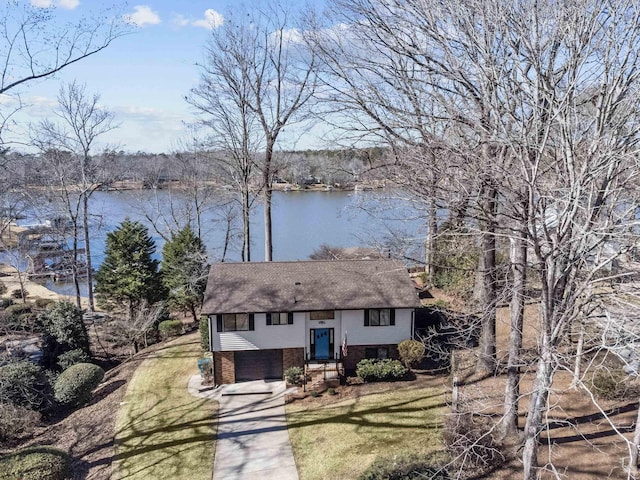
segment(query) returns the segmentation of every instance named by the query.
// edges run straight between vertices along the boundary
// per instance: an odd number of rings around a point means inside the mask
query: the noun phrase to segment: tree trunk
[[[577,347],[574,366],[573,378],[572,382],[570,386],[574,388],[578,385],[579,379],[581,375],[581,365],[583,356],[584,348],[585,327],[583,322],[580,320],[580,329]]]
[[[85,191],[83,194],[83,225],[84,235],[85,251],[87,274],[87,283],[88,305],[89,312],[94,312],[95,310],[93,290],[93,274],[91,264],[91,254],[89,233],[88,206],[89,194]]]
[[[516,434],[518,430],[518,405],[520,394],[519,386],[520,378],[520,357],[522,345],[522,335],[525,301],[526,274],[527,260],[527,249],[521,232],[514,232],[515,234],[510,240],[510,246],[511,268],[513,277],[512,290],[512,296],[510,306],[510,326],[509,349],[507,373],[507,382],[505,390],[504,409],[504,414],[502,422],[502,428],[504,436]]]
[[[271,210],[272,204],[272,188],[271,167],[273,152],[273,141],[268,139],[265,152],[265,163],[263,169],[264,197],[264,217],[265,239],[265,248],[264,261],[272,261],[273,248],[272,239],[272,214]]]
[[[635,428],[633,439],[630,447],[629,470],[629,474],[632,479],[636,480],[640,479],[640,474],[638,466],[638,456],[640,445],[640,405],[638,411]]]
[[[546,411],[547,399],[553,376],[553,370],[551,364],[551,353],[549,344],[541,345],[542,352],[537,365],[537,371],[531,396],[527,419],[524,431],[523,464],[523,468],[524,480],[536,480],[537,476],[538,463],[537,450],[540,431],[542,430],[543,416]]]
[[[477,367],[478,372],[488,375],[493,374],[496,368],[496,293],[495,274],[496,262],[495,211],[497,204],[497,189],[489,185],[485,185],[483,194],[482,207],[486,218],[483,222],[484,226],[481,238],[481,250],[479,260],[479,268],[482,279],[482,309],[483,313],[479,355]]]
[[[81,309],[81,296],[79,280],[78,269],[78,234],[77,215],[73,220],[73,234],[72,269],[72,278],[76,295],[76,305],[78,309]]]
[[[428,284],[433,286],[436,269],[435,262],[436,247],[437,225],[437,208],[435,199],[431,198],[429,199],[428,218],[428,229],[426,242],[425,271]]]
[[[250,222],[249,199],[249,194],[248,190],[243,192],[242,206],[243,228],[243,239],[242,260],[247,262],[251,261],[250,232]],[[225,253],[226,251],[227,243],[225,240]]]

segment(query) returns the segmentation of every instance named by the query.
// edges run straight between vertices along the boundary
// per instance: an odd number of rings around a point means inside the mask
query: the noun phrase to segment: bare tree
[[[484,318],[478,370],[491,375],[495,370],[495,311],[497,299],[496,264],[496,219],[500,184],[503,173],[499,166],[504,153],[492,136],[496,119],[492,109],[496,93],[495,77],[506,60],[502,56],[501,31],[482,30],[483,2],[463,8],[448,2],[356,0],[351,2],[335,0],[333,26],[317,27],[309,37],[320,59],[320,73],[327,112],[322,112],[337,123],[348,124],[348,136],[355,140],[383,141],[394,149],[397,160],[396,177],[402,185],[414,184],[412,191],[423,190],[419,197],[428,203],[428,256],[433,257],[438,224],[438,207],[463,205],[480,240],[478,288]]]
[[[199,86],[193,89],[189,102],[205,114],[218,142],[222,133],[228,135],[220,151],[231,162],[242,188],[249,180],[256,163],[256,154],[260,151],[263,155],[260,167],[264,200],[265,236],[265,261],[273,259],[271,208],[274,152],[283,128],[304,117],[304,109],[312,98],[315,87],[315,56],[305,48],[300,32],[291,25],[291,14],[279,4],[268,9],[251,11],[245,16],[230,14],[222,26],[213,30],[207,47]],[[246,233],[248,229],[248,195],[243,193],[243,217]],[[244,258],[248,260],[247,245],[244,246]]]
[[[338,104],[343,99],[363,132],[403,146],[418,138],[416,122],[402,118],[409,92],[438,106],[423,118],[437,126],[428,141],[416,140],[418,148],[441,141],[467,161],[457,164],[458,182],[472,194],[467,211],[481,239],[479,273],[485,317],[481,341],[479,369],[491,373],[495,366],[495,308],[498,301],[496,257],[497,237],[507,237],[512,243],[510,286],[512,330],[509,360],[509,385],[505,402],[507,429],[513,429],[517,407],[523,308],[527,278],[526,265],[531,265],[531,281],[542,285],[536,372],[524,434],[524,479],[534,479],[538,473],[537,448],[555,372],[571,358],[564,340],[569,329],[593,309],[593,291],[604,269],[633,246],[636,236],[638,116],[638,43],[640,12],[635,4],[624,0],[602,3],[590,0],[569,3],[543,2],[520,4],[501,0],[461,2],[359,0],[352,2],[336,2],[343,22],[319,35],[323,70]],[[409,78],[418,88],[405,88]],[[444,136],[445,127],[451,127],[454,133]]]
[[[87,265],[87,285],[89,310],[94,312],[93,283],[93,273],[91,268],[90,225],[89,198],[104,180],[100,167],[95,156],[95,143],[98,138],[116,128],[113,113],[105,109],[99,103],[100,95],[87,93],[86,86],[74,82],[61,87],[58,96],[58,108],[54,113],[59,121],[44,120],[38,125],[37,129],[42,139],[37,141],[42,145],[70,152],[74,164],[73,169],[77,174],[77,189],[79,202],[75,209],[69,211],[81,212],[79,218],[75,217],[81,228]],[[75,232],[77,238],[77,226]],[[98,157],[104,159],[109,157]]]
[[[116,39],[128,33],[131,29],[113,9],[104,11],[88,18],[81,18],[75,23],[60,23],[55,8],[41,8],[33,6],[31,2],[8,0],[0,10],[0,94],[13,94],[15,99],[10,111],[2,110],[0,114],[0,127],[5,127],[12,115],[23,106],[18,93],[20,88],[31,82],[51,76],[71,65],[96,54],[105,49]],[[0,128],[0,145],[1,139],[2,128]]]

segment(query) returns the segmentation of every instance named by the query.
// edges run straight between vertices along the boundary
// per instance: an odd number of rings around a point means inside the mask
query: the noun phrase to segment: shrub
[[[158,324],[158,330],[162,338],[165,339],[173,336],[177,336],[183,334],[183,325],[181,320],[164,320]]]
[[[2,282],[0,282],[0,295],[7,293],[7,286]]]
[[[408,371],[398,360],[387,359],[381,360],[369,359],[365,359],[358,362],[356,369],[356,374],[365,382],[388,381],[396,381],[406,378]]]
[[[202,349],[205,351],[209,351],[210,346],[209,343],[209,334],[208,317],[204,316],[201,316],[199,323],[200,340]]]
[[[439,480],[448,480],[449,476],[446,471],[439,463],[430,457],[423,456],[403,455],[389,458],[379,458],[360,476],[360,480],[422,480],[426,479]]]
[[[469,411],[457,414],[450,414],[445,421],[443,431],[443,439],[448,450],[456,459],[455,463],[462,469],[467,470],[472,466],[479,470],[497,466],[505,461],[502,445],[493,431],[494,425],[491,418],[474,414]]]
[[[39,413],[31,409],[9,403],[0,403],[0,411],[3,413],[0,416],[0,442],[17,439],[23,435],[28,435],[39,425],[41,417]]]
[[[90,360],[90,356],[86,352],[81,349],[74,349],[61,354],[60,354],[57,359],[60,369],[64,371],[71,366],[80,363],[85,363]]]
[[[0,460],[0,480],[66,480],[72,478],[72,474],[71,459],[67,453],[57,449],[49,447],[31,447],[2,457]]]
[[[623,398],[627,387],[627,374],[621,369],[600,369],[592,376],[592,392],[598,397],[608,400],[613,400]]]
[[[91,397],[93,390],[97,387],[104,377],[104,370],[98,366],[90,363],[80,363],[71,366],[62,372],[59,376],[54,385],[54,397],[59,403],[74,407],[80,406],[87,402]]]
[[[42,369],[37,365],[29,361],[21,361],[8,364],[0,367],[0,402],[7,403],[11,403],[26,408],[40,410],[46,406],[49,394],[50,386]]]
[[[319,392],[315,390],[311,390],[309,393],[311,397],[316,398],[320,396],[320,394]]]
[[[20,315],[26,313],[30,313],[33,307],[29,304],[12,304],[6,307],[5,312],[8,315],[15,316],[16,318]]]
[[[29,294],[28,290],[18,288],[11,291],[11,297],[17,299],[26,298]]]
[[[13,300],[10,298],[0,298],[0,308],[1,308],[5,309],[13,304]]]
[[[37,298],[35,301],[35,306],[40,309],[45,309],[51,305],[55,304],[55,301],[51,299],[47,298]]]
[[[42,313],[38,316],[38,320],[43,331],[44,335],[44,364],[50,367],[54,367],[58,362],[58,357],[63,353],[71,350],[80,349],[89,355],[89,339],[83,319],[81,311],[73,304],[67,301],[55,302],[53,308]]]
[[[284,377],[287,383],[293,385],[299,385],[301,382],[301,377],[303,374],[303,369],[298,366],[293,366],[286,369],[284,373]]]
[[[327,394],[332,396],[337,394],[335,393],[337,393],[334,388],[328,388],[327,390]]]
[[[411,339],[407,339],[398,344],[398,351],[404,365],[409,369],[415,364],[421,361],[425,354],[425,345],[419,341]]]

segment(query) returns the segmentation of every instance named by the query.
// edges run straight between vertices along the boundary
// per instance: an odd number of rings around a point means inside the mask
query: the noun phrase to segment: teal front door
[[[311,351],[313,359],[324,360],[332,358],[333,348],[333,329],[329,328],[322,328],[320,329],[311,329]]]

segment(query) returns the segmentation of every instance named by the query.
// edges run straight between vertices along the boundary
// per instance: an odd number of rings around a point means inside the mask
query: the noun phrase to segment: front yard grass
[[[389,389],[380,393],[374,393],[333,404],[323,405],[307,400],[287,405],[287,422],[296,463],[301,480],[356,479],[379,457],[389,457],[395,455],[426,455],[442,450],[441,428],[447,408],[444,402],[444,389],[433,382],[435,387],[404,387],[396,390],[394,384],[389,384]]]
[[[112,479],[160,479],[187,478],[194,480],[211,478],[213,465],[217,402],[193,397],[187,392],[187,383],[190,376],[198,372],[196,361],[201,351],[197,334],[191,334],[180,338],[154,353],[139,366],[130,382],[116,421],[116,454]]]

